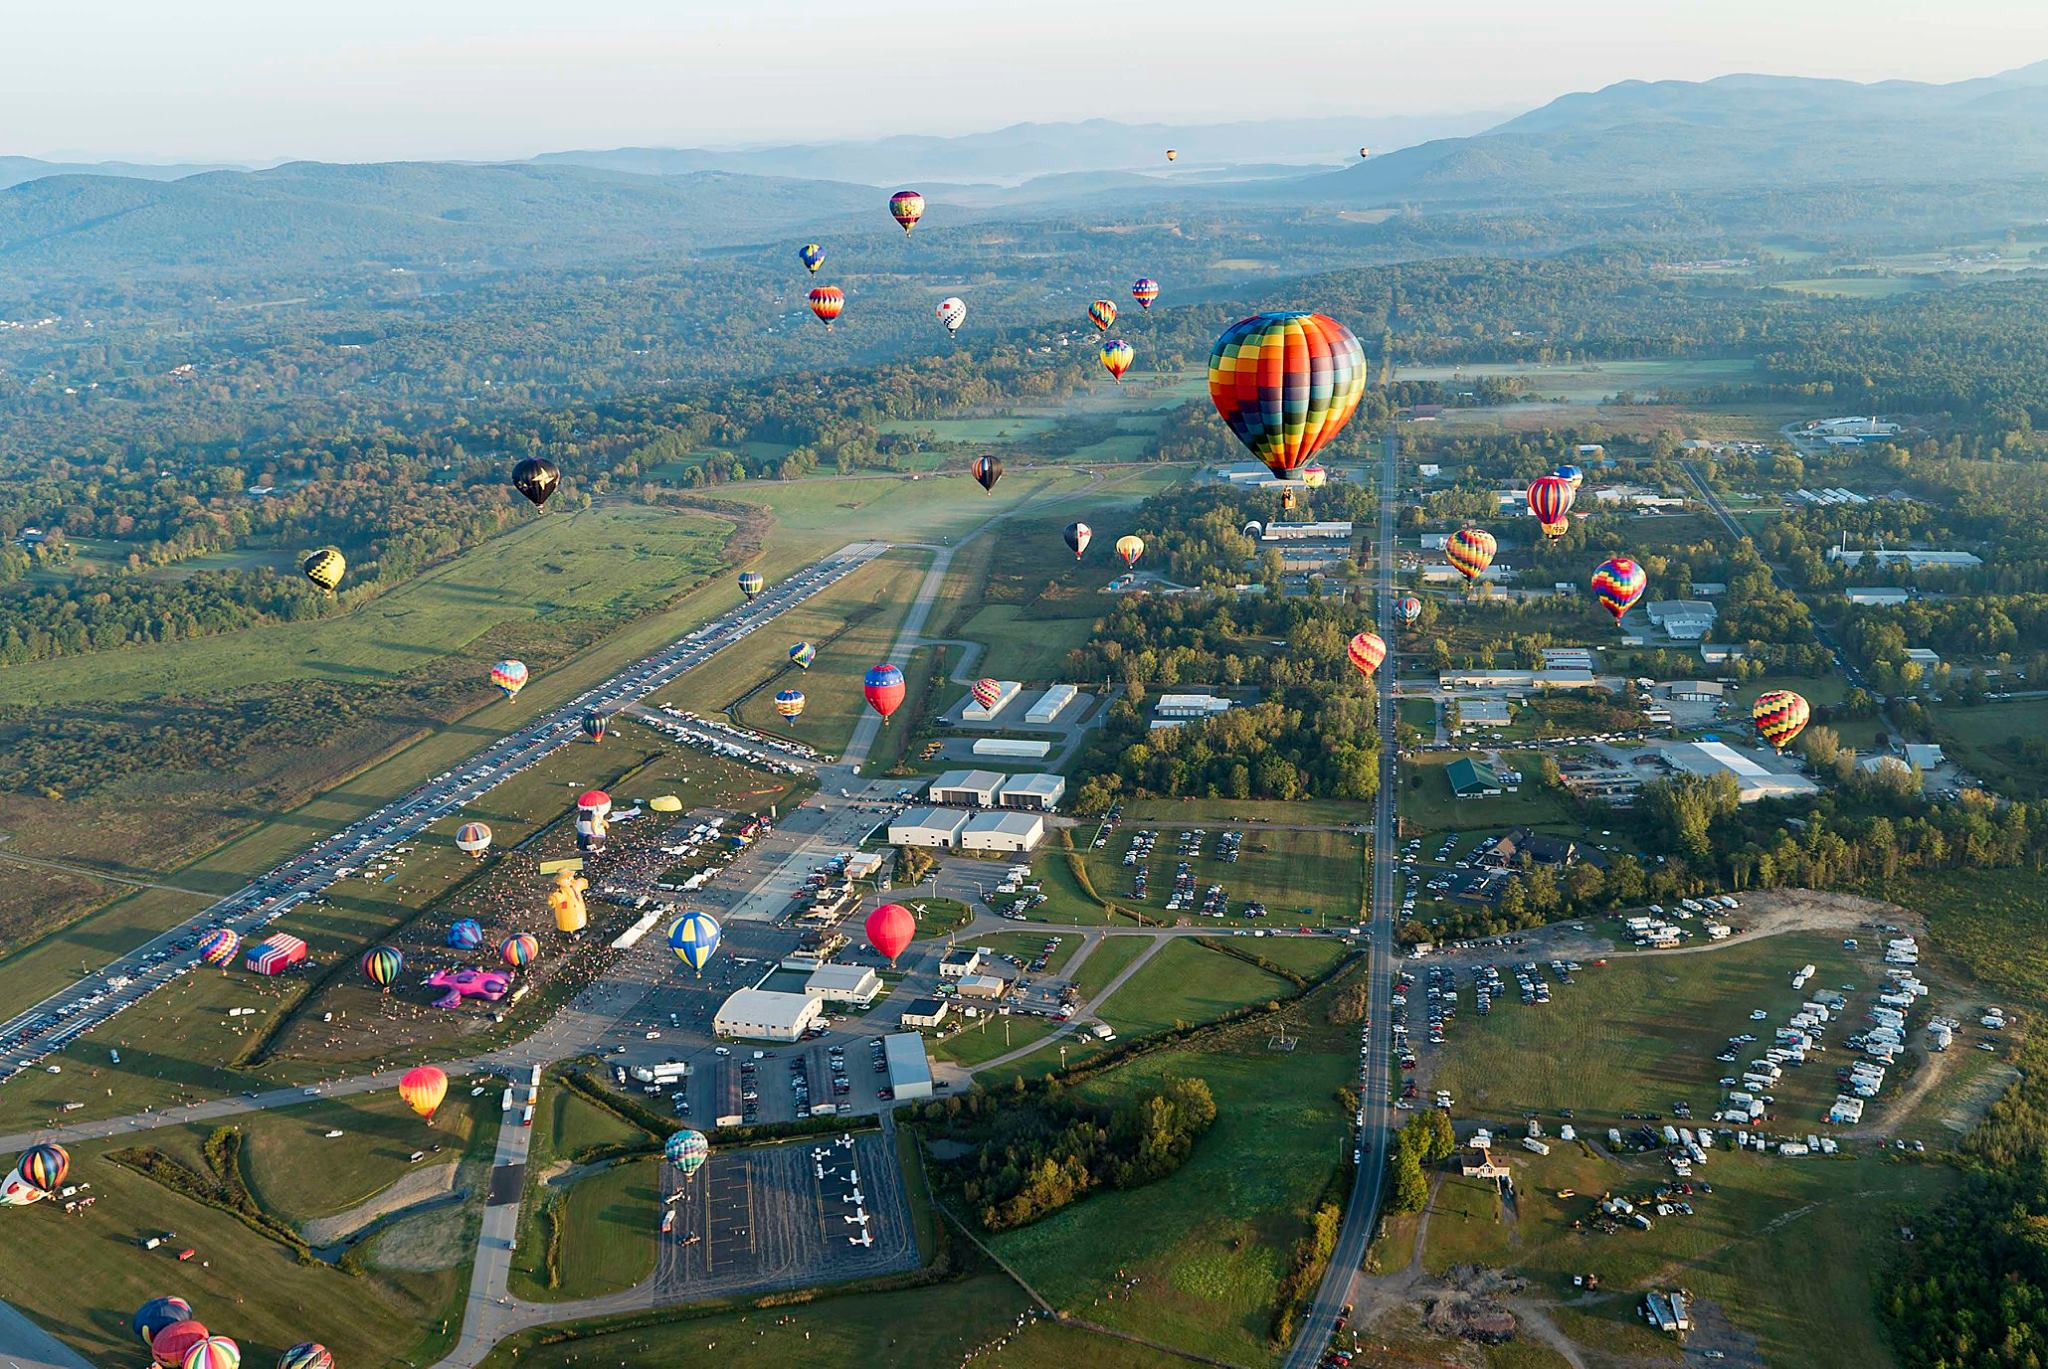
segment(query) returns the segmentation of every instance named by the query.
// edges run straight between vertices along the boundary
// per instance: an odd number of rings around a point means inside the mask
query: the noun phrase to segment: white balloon
[[[32,1204],[48,1196],[45,1191],[28,1182],[17,1167],[4,1181],[0,1181],[0,1206],[23,1206]]]
[[[936,315],[940,322],[946,326],[950,334],[956,335],[967,314],[967,308],[963,300],[957,297],[948,297],[939,303],[936,310]]]

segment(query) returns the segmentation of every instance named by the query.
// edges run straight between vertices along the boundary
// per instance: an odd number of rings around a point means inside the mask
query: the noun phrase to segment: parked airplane
[[[871,1234],[864,1229],[859,1237],[849,1237],[849,1244],[865,1248],[873,1245],[873,1239]]]

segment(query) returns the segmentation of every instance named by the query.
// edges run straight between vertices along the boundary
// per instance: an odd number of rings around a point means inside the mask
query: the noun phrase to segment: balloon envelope
[[[187,1351],[181,1369],[239,1369],[241,1354],[238,1344],[230,1338],[212,1334]]]
[[[890,212],[906,233],[910,232],[925,212],[925,199],[920,193],[910,190],[900,190],[892,195],[890,202]]]
[[[491,845],[492,835],[491,828],[480,822],[468,822],[459,827],[454,838],[458,850],[480,857]]]
[[[668,942],[674,955],[700,974],[717,947],[722,935],[720,924],[707,912],[686,911],[669,929]]]
[[[1087,315],[1099,330],[1105,332],[1113,325],[1118,315],[1117,307],[1113,301],[1106,299],[1096,299],[1088,306]]]
[[[970,465],[970,475],[987,491],[992,492],[994,486],[1003,474],[1004,467],[1000,458],[991,454],[984,454],[973,459]]]
[[[223,927],[210,930],[198,943],[198,953],[202,962],[214,966],[225,967],[232,962],[240,944],[240,936],[230,928]]]
[[[446,938],[447,946],[458,949],[473,949],[483,944],[484,936],[482,927],[476,920],[464,918],[452,923]]]
[[[1145,541],[1136,535],[1126,535],[1118,539],[1114,550],[1127,566],[1134,566],[1145,550]]]
[[[686,1128],[671,1134],[664,1146],[664,1158],[687,1178],[695,1173],[706,1161],[710,1152],[709,1142],[701,1132]]]
[[[1752,708],[1752,720],[1760,737],[1775,749],[1781,751],[1794,740],[1810,719],[1810,703],[1801,695],[1791,690],[1772,690],[1759,695]]]
[[[1077,560],[1081,558],[1092,539],[1092,529],[1086,524],[1078,521],[1068,525],[1064,532],[1064,541],[1074,553]]]
[[[1624,555],[1605,560],[1593,573],[1591,583],[1597,598],[1618,623],[1632,606],[1641,599],[1647,585],[1647,575],[1639,564]]]
[[[539,944],[537,938],[528,933],[519,933],[507,938],[500,946],[501,959],[508,965],[517,967],[529,964],[539,955]]]
[[[1562,532],[1566,515],[1572,506],[1575,492],[1569,480],[1557,475],[1540,476],[1531,483],[1527,492],[1527,503],[1530,510],[1548,532],[1554,527]]]
[[[131,1332],[147,1349],[157,1333],[173,1324],[191,1319],[193,1309],[184,1299],[172,1296],[164,1296],[151,1299],[142,1305],[131,1317]]]
[[[1376,632],[1359,632],[1351,638],[1347,648],[1347,655],[1352,665],[1363,675],[1369,678],[1386,656],[1386,643]]]
[[[522,662],[515,660],[506,660],[495,663],[491,668],[489,677],[492,684],[501,690],[507,699],[515,697],[526,684],[529,676],[528,667]]]
[[[402,1100],[420,1116],[430,1118],[446,1096],[448,1083],[447,1076],[440,1068],[433,1066],[420,1066],[407,1071],[400,1079],[399,1092]]]
[[[1396,603],[1396,610],[1398,615],[1404,623],[1412,623],[1419,619],[1422,609],[1422,602],[1414,596],[1405,596]]]
[[[806,698],[802,691],[791,689],[777,692],[773,700],[776,711],[783,717],[793,721],[801,715],[806,705]]]
[[[195,1320],[187,1319],[175,1323],[161,1330],[151,1342],[150,1348],[156,1365],[179,1369],[183,1365],[189,1352],[209,1338],[208,1328]]]
[[[1344,325],[1321,314],[1298,311],[1258,314],[1226,328],[1213,345],[1207,373],[1213,404],[1235,436],[1276,475],[1284,477],[1302,466],[1341,431],[1356,410],[1366,383],[1366,362],[1361,344]]]
[[[808,670],[815,660],[817,653],[816,647],[808,642],[799,642],[792,645],[788,651],[789,660],[800,668]]]
[[[322,1344],[309,1342],[292,1346],[282,1353],[278,1361],[278,1369],[333,1369],[334,1361],[330,1352]]]
[[[515,489],[537,507],[543,506],[556,490],[560,481],[560,470],[551,462],[544,459],[530,457],[519,462],[514,468],[512,480]]]
[[[1467,527],[1460,529],[1447,540],[1445,552],[1446,561],[1469,581],[1478,579],[1491,564],[1497,551],[1497,541],[1491,534],[1481,529]]]
[[[68,1153],[62,1146],[51,1143],[43,1143],[31,1147],[20,1156],[16,1170],[28,1183],[45,1192],[51,1192],[62,1186],[68,1174],[70,1161]]]
[[[967,314],[967,307],[963,301],[957,297],[948,297],[940,302],[936,308],[936,317],[947,329],[950,334],[957,334]]]
[[[810,306],[815,315],[830,329],[833,321],[842,313],[845,305],[845,295],[839,287],[823,286],[810,290],[808,298]]]
[[[340,551],[332,546],[313,551],[302,561],[301,570],[307,579],[321,589],[330,592],[335,591],[346,573],[346,559]]]
[[[765,588],[765,577],[757,571],[741,572],[737,579],[738,586],[745,597],[750,601],[762,593]]]
[[[1124,340],[1110,340],[1104,342],[1099,351],[1099,357],[1102,365],[1119,384],[1123,374],[1127,373],[1134,360],[1134,349]]]
[[[982,678],[976,680],[970,687],[970,693],[975,702],[985,709],[992,709],[1002,694],[1001,684],[993,678]]]
[[[362,957],[361,967],[365,977],[379,986],[387,987],[397,980],[403,969],[404,957],[397,948],[386,945],[370,948]]]
[[[879,906],[868,915],[864,927],[870,945],[888,959],[892,964],[913,939],[915,932],[915,918],[909,909],[900,904],[886,903]]]
[[[901,670],[892,664],[882,663],[868,669],[864,679],[864,693],[869,704],[886,721],[900,706],[905,695],[905,681]]]
[[[1148,277],[1141,277],[1134,283],[1131,293],[1143,309],[1149,309],[1161,290],[1157,282]]]
[[[798,249],[799,258],[810,272],[815,273],[822,263],[825,253],[821,245],[814,243],[807,243]]]
[[[596,710],[590,710],[585,713],[582,720],[582,730],[594,742],[601,742],[608,730],[608,715]]]

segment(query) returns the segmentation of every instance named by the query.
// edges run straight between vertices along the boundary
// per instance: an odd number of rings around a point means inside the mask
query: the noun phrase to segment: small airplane
[[[849,1244],[865,1248],[873,1244],[872,1234],[863,1229],[859,1237],[849,1237]]]
[[[671,1207],[679,1201],[685,1196],[684,1190],[679,1189],[664,1198],[664,1203]]]
[[[857,1206],[864,1206],[865,1199],[863,1194],[860,1189],[856,1187],[851,1194],[849,1200]]]
[[[850,1183],[857,1187],[860,1182],[860,1177],[857,1169],[850,1170],[849,1179]]]
[[[870,1219],[867,1213],[863,1212],[856,1216],[846,1216],[842,1219],[848,1224],[852,1224],[865,1227]]]

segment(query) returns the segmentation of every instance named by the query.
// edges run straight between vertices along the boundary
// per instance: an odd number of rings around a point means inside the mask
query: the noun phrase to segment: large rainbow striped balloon
[[[506,964],[516,967],[529,964],[538,956],[539,946],[537,938],[528,933],[520,933],[505,939],[500,948],[500,956]]]
[[[240,945],[240,936],[232,928],[220,927],[209,931],[198,943],[198,954],[203,963],[224,968],[232,962]]]
[[[1095,299],[1089,306],[1087,312],[1089,318],[1100,331],[1106,332],[1114,323],[1119,313],[1114,302],[1107,299]]]
[[[380,945],[366,951],[361,960],[361,968],[366,978],[388,991],[390,985],[396,981],[403,970],[404,960],[403,954],[396,948],[388,945]]]
[[[492,684],[501,690],[507,699],[515,697],[525,685],[529,677],[528,666],[517,660],[505,660],[495,663],[490,670],[489,677]]]
[[[1321,314],[1299,311],[1264,313],[1246,318],[1226,329],[1213,346],[1208,371],[1210,394],[1219,414],[1242,443],[1277,476],[1284,478],[1303,466],[1343,428],[1356,410],[1366,382],[1367,367],[1362,346],[1346,326]]]
[[[1366,631],[1357,634],[1349,640],[1347,655],[1350,662],[1362,675],[1369,678],[1385,658],[1387,649],[1385,641],[1377,633]]]
[[[1457,531],[1446,541],[1445,554],[1447,562],[1470,581],[1478,579],[1491,564],[1497,551],[1497,542],[1493,535],[1481,529],[1466,527]]]
[[[1619,623],[1628,610],[1642,598],[1647,585],[1647,574],[1638,563],[1625,556],[1617,556],[1604,561],[1593,573],[1591,584],[1601,603]]]
[[[228,1336],[211,1335],[187,1351],[181,1369],[239,1369],[242,1357],[238,1344]]]
[[[1527,492],[1528,508],[1551,537],[1561,535],[1566,528],[1565,519],[1573,504],[1575,491],[1568,479],[1555,475],[1540,476],[1531,483]]]

